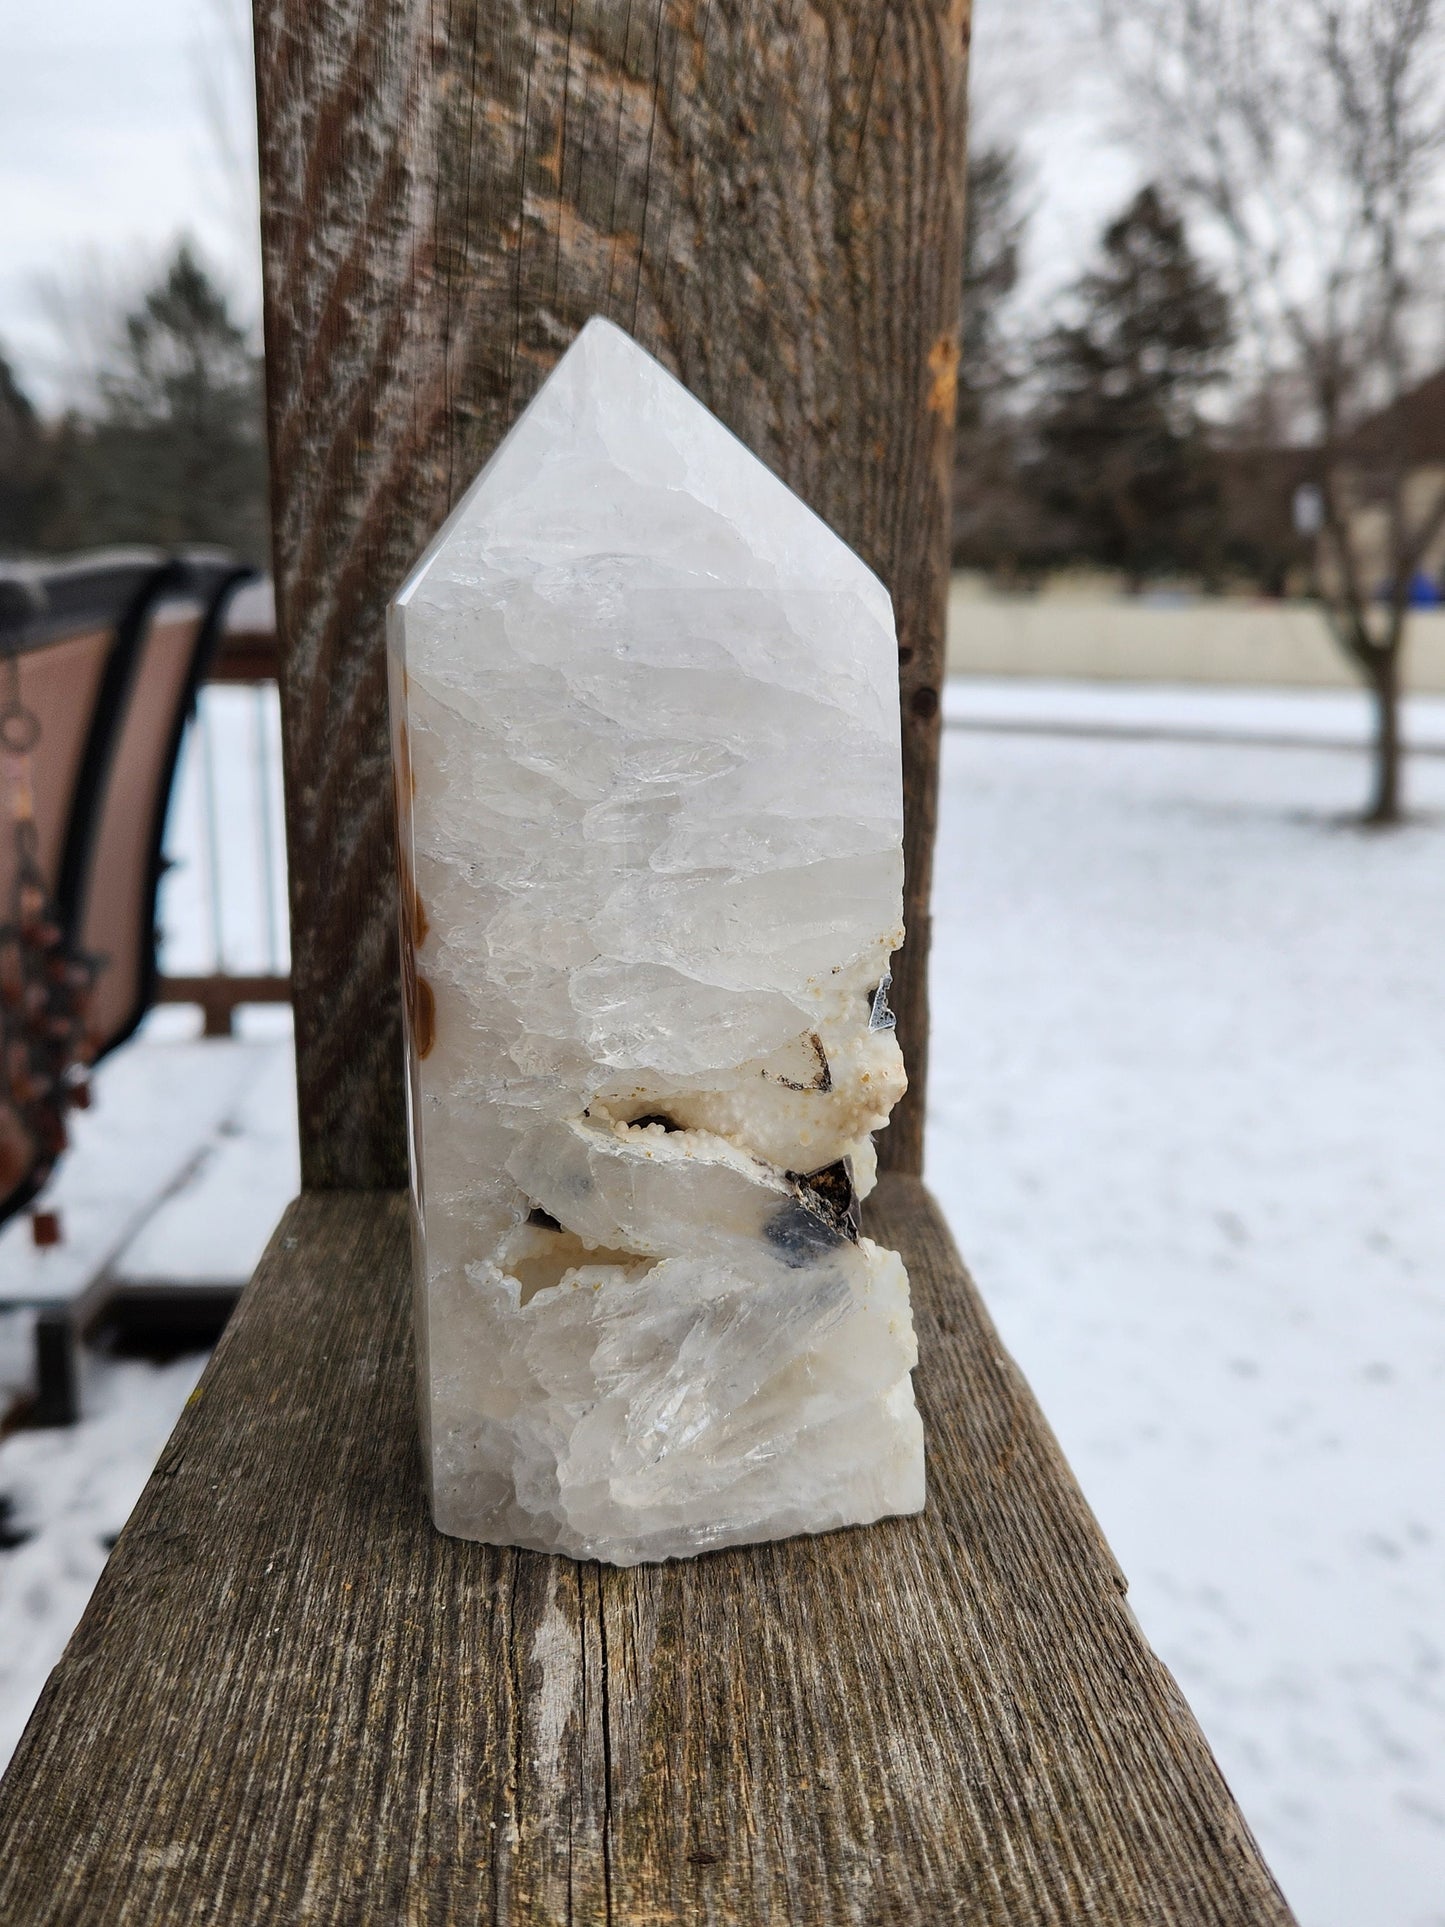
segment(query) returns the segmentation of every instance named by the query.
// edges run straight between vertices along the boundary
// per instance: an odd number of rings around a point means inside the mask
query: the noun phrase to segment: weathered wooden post
[[[405,1180],[381,636],[382,607],[449,508],[586,318],[606,314],[662,359],[876,568],[893,592],[900,636],[908,822],[909,937],[894,991],[914,1088],[881,1144],[897,1169],[921,1169],[928,927],[961,239],[967,0],[745,6],[690,0],[647,6],[473,0],[449,6],[256,0],[276,558],[283,642],[299,1077],[305,1178],[309,1186],[398,1184]]]
[[[305,1182],[122,1539],[0,1790],[0,1918],[19,1927],[219,1921],[426,1922],[1046,1923],[1286,1923],[1289,1917],[1193,1721],[1123,1604],[1124,1583],[919,1181],[926,951],[960,235],[967,0],[667,0],[554,6],[537,0],[257,0],[270,381]],[[599,311],[660,356],[873,563],[893,591],[901,637],[911,933],[897,1000],[917,1096],[893,1126],[874,1224],[912,1276],[931,1496],[921,1517],[626,1571],[440,1538],[425,1515],[413,1444],[403,1153],[382,648],[382,606],[428,535],[582,322]]]

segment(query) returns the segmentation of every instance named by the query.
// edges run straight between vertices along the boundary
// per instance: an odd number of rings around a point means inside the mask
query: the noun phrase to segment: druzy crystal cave
[[[901,942],[902,820],[896,643],[888,592],[858,558],[669,374],[613,325],[586,326],[397,594],[390,618],[391,699],[398,802],[422,1427],[437,1525],[463,1537],[628,1564],[870,1521],[923,1505],[923,1438],[909,1376],[917,1355],[903,1263],[859,1233],[859,1205],[876,1179],[873,1140],[906,1085],[887,1000],[890,955]]]

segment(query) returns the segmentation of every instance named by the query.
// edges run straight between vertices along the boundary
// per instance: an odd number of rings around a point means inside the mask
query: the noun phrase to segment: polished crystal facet
[[[626,1564],[873,1520],[923,1505],[923,1441],[909,1377],[916,1355],[903,1263],[859,1234],[858,1204],[874,1182],[872,1139],[905,1087],[885,991],[890,955],[901,941],[901,792],[896,647],[888,593],[860,560],[661,367],[610,323],[590,322],[461,502],[394,602],[389,630],[408,1030],[420,1397],[436,1521],[448,1533]]]

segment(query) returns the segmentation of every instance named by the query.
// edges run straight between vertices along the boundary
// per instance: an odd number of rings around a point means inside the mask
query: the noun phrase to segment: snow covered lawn
[[[159,1366],[140,1360],[89,1356],[82,1384],[84,1418],[72,1428],[19,1431],[0,1441],[0,1499],[9,1503],[0,1521],[0,1549],[7,1538],[21,1541],[0,1552],[0,1771],[16,1745],[47,1675],[59,1658],[101,1572],[110,1547],[134,1505],[204,1365],[205,1357],[196,1354]],[[7,1363],[7,1329],[19,1323],[18,1313],[0,1314],[0,1367]]]
[[[1365,791],[1361,758],[1339,750],[965,733],[948,731],[935,900],[930,1176],[1008,1344],[1022,1363],[1130,1580],[1134,1611],[1184,1689],[1304,1927],[1421,1927],[1445,1922],[1445,822],[1445,761],[1421,756],[1410,771],[1420,822],[1382,839],[1340,825]],[[950,687],[947,714],[1077,726],[1161,711],[1158,694],[960,686]],[[1340,733],[1339,699],[1241,697],[1233,719],[1256,733]],[[1220,697],[1178,693],[1168,720],[1216,725]],[[1413,727],[1435,734],[1436,704]]]
[[[945,713],[996,728],[947,732],[936,900],[930,1175],[1004,1334],[1029,1376],[1132,1583],[1131,1599],[1148,1635],[1178,1676],[1305,1927],[1439,1927],[1445,1920],[1445,1514],[1445,757],[1421,755],[1410,774],[1421,820],[1383,840],[1341,826],[1366,780],[1358,753],[1320,745],[1359,737],[1363,708],[1349,697],[951,685]],[[0,1557],[0,1761],[13,1741],[200,1366],[93,1360],[80,1427],[0,1441],[0,1489],[33,1537]],[[25,1361],[19,1315],[0,1316],[0,1382]],[[1445,704],[1411,719],[1418,740],[1445,743]],[[1253,742],[1130,739],[1153,728],[1182,736],[1254,736]]]

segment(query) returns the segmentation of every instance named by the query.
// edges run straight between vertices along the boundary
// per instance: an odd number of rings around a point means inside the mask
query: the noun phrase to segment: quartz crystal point
[[[872,1140],[906,1085],[885,996],[890,955],[901,941],[902,824],[896,642],[888,593],[862,562],[659,365],[608,322],[587,325],[397,594],[388,628],[406,987],[418,1349],[423,1439],[438,1527],[464,1537],[628,1564],[916,1512],[924,1504],[923,1439],[909,1376],[916,1352],[903,1263],[858,1233],[858,1205],[875,1180]]]

